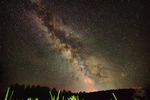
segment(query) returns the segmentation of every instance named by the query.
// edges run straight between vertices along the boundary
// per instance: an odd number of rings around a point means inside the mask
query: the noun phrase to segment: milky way
[[[41,1],[37,1],[32,3],[34,4],[30,6],[36,6],[36,8],[34,10],[39,19],[38,21],[42,23],[43,25],[47,27],[46,35],[49,42],[50,42],[50,46],[53,46],[58,53],[59,56],[59,52],[71,65],[71,66],[75,73],[73,74],[78,74],[80,77],[84,82],[84,83],[88,89],[86,90],[91,91],[98,90],[98,89],[95,84],[96,84],[94,79],[92,78],[95,77],[99,77],[100,80],[101,78],[101,70],[99,69],[102,69],[99,63],[95,61],[94,63],[92,60],[91,58],[90,60],[90,55],[84,57],[83,58],[79,52],[81,48],[80,45],[81,43],[77,41],[81,38],[76,34],[75,34],[70,30],[68,31],[63,22],[62,19],[55,15],[54,15],[52,10]]]

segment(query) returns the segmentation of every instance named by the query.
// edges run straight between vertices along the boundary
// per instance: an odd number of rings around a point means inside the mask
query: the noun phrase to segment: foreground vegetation
[[[67,99],[63,99],[66,97],[64,96],[63,95],[62,99],[60,99],[60,91],[59,89],[57,96],[53,95],[51,91],[49,91],[49,95],[51,99],[50,100],[65,100]],[[12,91],[10,91],[10,87],[8,87],[5,95],[5,100],[12,100],[12,97],[14,93],[13,89]],[[75,100],[79,100],[79,96],[71,95],[73,96],[68,97],[67,100]],[[112,95],[114,97],[109,100],[118,100],[115,94],[113,92]],[[38,96],[37,98],[28,97],[27,100],[39,100]],[[135,97],[133,97],[134,100],[139,100]],[[24,100],[23,98],[22,100]],[[84,100],[83,98],[82,100]],[[14,100],[14,99],[13,98],[13,100]]]

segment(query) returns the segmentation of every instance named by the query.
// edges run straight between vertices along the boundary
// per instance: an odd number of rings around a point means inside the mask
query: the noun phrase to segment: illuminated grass
[[[51,99],[51,100],[59,100],[60,90],[59,91],[57,95],[57,98],[55,99],[55,94],[53,97],[51,91],[49,91]],[[64,98],[64,97],[63,96],[63,98]]]
[[[11,100],[12,96],[14,91],[11,92],[11,94],[10,91],[10,87],[8,87],[7,90],[5,97],[5,100]],[[9,96],[8,98],[9,94],[9,92],[10,94],[10,98]]]
[[[56,99],[54,94],[54,97],[51,92],[52,91],[49,91],[51,99],[52,100],[61,100],[59,98],[60,94],[60,90],[59,89]],[[71,97],[67,98],[67,100],[79,100],[79,97],[77,96],[72,95]],[[62,100],[64,100],[64,96],[63,95]]]
[[[117,100],[117,98],[113,92],[112,94],[115,100]]]

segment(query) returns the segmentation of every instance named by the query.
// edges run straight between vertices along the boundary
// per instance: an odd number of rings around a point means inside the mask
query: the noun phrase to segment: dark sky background
[[[121,88],[140,87],[146,86],[150,84],[150,69],[149,65],[150,59],[150,41],[150,3],[143,0],[42,0],[30,0],[32,1],[24,0],[1,0],[0,23],[0,59],[1,63],[0,72],[0,85],[5,86],[16,83],[23,84],[38,85],[47,86],[51,88],[56,87],[54,88],[76,91],[89,91]],[[68,46],[63,48],[56,45],[56,40],[60,41],[61,45],[66,45]],[[77,60],[77,67],[71,61]],[[54,34],[55,39],[50,38],[51,33]],[[66,53],[66,50],[72,54]],[[76,50],[73,52],[69,50]]]

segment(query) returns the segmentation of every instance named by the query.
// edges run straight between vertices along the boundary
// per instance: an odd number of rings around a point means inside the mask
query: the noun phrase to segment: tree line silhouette
[[[66,99],[72,96],[72,95],[80,97],[79,98],[79,100],[83,100],[81,99],[88,100],[116,100],[113,97],[112,93],[116,94],[117,100],[136,100],[133,98],[136,98],[138,100],[150,100],[150,87],[146,87],[148,88],[138,89],[120,89],[116,90],[100,91],[88,93],[84,92],[73,93],[70,91],[68,91],[64,90],[60,91],[60,95],[59,96],[60,100],[62,100],[62,99],[64,95],[64,100],[68,100]],[[12,94],[11,100],[26,100],[30,97],[34,99],[37,98],[40,100],[51,100],[50,94],[50,90],[53,96],[57,96],[58,92],[58,90],[54,89],[56,88],[50,89],[47,87],[42,87],[38,85],[38,86],[29,86],[15,84],[10,86],[10,92],[14,91],[13,92],[13,96]],[[3,93],[0,94],[0,100],[4,100],[6,94],[6,90],[4,90]]]

